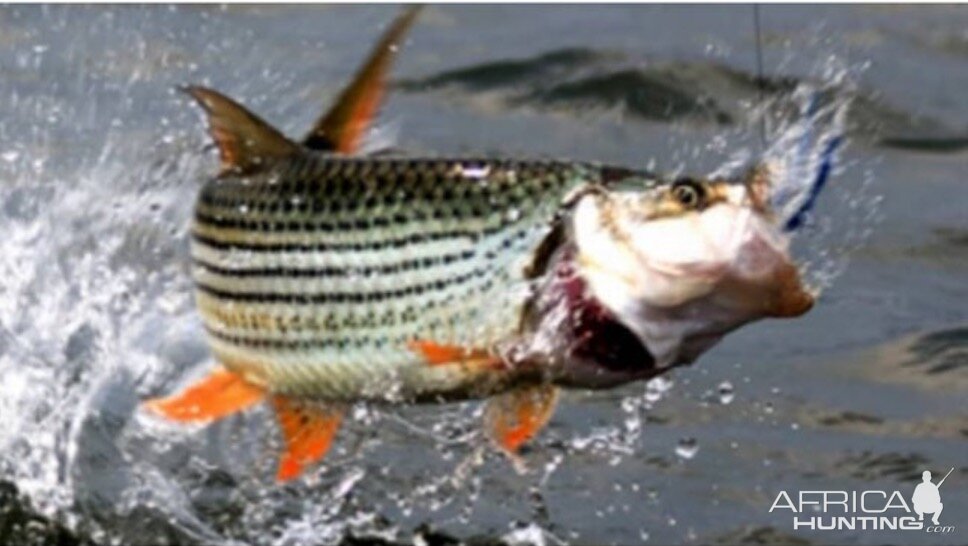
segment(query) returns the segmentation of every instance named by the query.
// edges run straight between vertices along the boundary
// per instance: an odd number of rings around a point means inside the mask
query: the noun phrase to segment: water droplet
[[[670,380],[661,377],[657,377],[647,382],[646,387],[645,400],[650,403],[654,403],[661,399],[666,392],[670,390],[673,384]]]
[[[545,546],[547,542],[544,530],[538,524],[532,523],[527,526],[513,530],[502,537],[503,541],[510,546]]]
[[[683,459],[688,460],[692,459],[697,454],[699,447],[698,442],[695,438],[689,437],[680,439],[675,449],[676,455]]]
[[[735,391],[733,386],[731,382],[727,381],[724,381],[719,384],[718,388],[719,400],[721,404],[726,405],[730,404],[734,400],[735,396]]]

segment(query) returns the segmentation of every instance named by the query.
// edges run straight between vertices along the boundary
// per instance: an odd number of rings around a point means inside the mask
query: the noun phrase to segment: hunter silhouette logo
[[[918,515],[920,520],[923,521],[925,513],[933,514],[932,523],[940,526],[939,519],[943,509],[939,490],[941,486],[953,470],[953,466],[946,475],[936,484],[931,482],[932,475],[930,471],[925,470],[922,474],[922,483],[918,484],[912,496],[912,503],[914,510]]]
[[[922,482],[916,486],[909,505],[901,491],[879,490],[850,491],[842,490],[808,490],[790,493],[781,490],[770,508],[769,513],[789,511],[792,518],[792,530],[835,531],[851,530],[874,531],[917,531],[948,534],[955,531],[955,526],[941,526],[939,519],[944,506],[941,501],[940,488],[953,471],[953,467],[937,484],[932,482],[932,472],[925,470],[922,474]],[[926,525],[924,521],[925,514],[932,515],[930,524]]]

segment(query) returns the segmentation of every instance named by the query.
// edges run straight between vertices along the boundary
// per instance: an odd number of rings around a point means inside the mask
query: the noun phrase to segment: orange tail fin
[[[554,411],[558,396],[558,388],[551,385],[536,385],[538,386],[525,387],[502,394],[488,401],[485,416],[485,423],[492,438],[507,452],[514,453],[526,442],[535,436],[549,421]]]
[[[203,379],[189,387],[181,393],[165,398],[156,399],[145,402],[145,407],[169,419],[181,422],[190,422],[215,420],[246,409],[262,400],[265,395],[264,390],[246,381],[241,376],[220,367]]]
[[[323,458],[329,449],[342,420],[342,410],[300,404],[283,397],[278,396],[273,398],[273,402],[286,444],[286,449],[280,461],[276,477],[279,482],[294,479],[302,473],[306,465],[311,464]]]

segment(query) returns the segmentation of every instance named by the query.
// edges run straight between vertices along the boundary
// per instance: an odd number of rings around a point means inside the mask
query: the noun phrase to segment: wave
[[[779,105],[803,83],[821,87],[823,83],[785,75],[762,77],[715,61],[655,61],[636,59],[619,53],[581,48],[555,50],[526,58],[491,61],[443,71],[423,77],[397,81],[396,88],[404,92],[440,94],[454,101],[473,104],[485,96],[503,112],[526,108],[578,117],[606,110],[617,110],[629,118],[659,122],[680,122],[721,126],[749,123],[756,109],[750,107],[761,101]],[[968,133],[945,126],[943,122],[910,114],[878,98],[876,93],[833,87],[829,92],[853,100],[848,126],[851,137],[873,145],[928,152],[954,152],[968,149]]]

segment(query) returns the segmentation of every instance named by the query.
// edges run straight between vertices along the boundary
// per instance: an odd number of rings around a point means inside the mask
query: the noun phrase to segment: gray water
[[[547,431],[524,454],[526,473],[491,451],[477,432],[477,405],[355,410],[327,463],[302,482],[278,487],[270,479],[278,442],[269,412],[258,410],[214,426],[188,431],[144,418],[137,401],[172,390],[185,376],[210,364],[189,294],[186,236],[191,203],[200,180],[216,170],[196,112],[172,87],[186,83],[207,83],[240,100],[290,134],[302,134],[344,82],[396,9],[392,6],[274,7],[16,7],[0,8],[0,429],[0,542],[309,544],[475,540],[554,544],[723,543],[961,544],[968,542],[968,227],[968,100],[968,9],[964,6],[765,6],[763,12],[766,101],[779,101],[803,83],[823,88],[833,100],[850,100],[849,140],[842,167],[819,206],[825,220],[814,230],[823,247],[815,279],[826,287],[817,307],[799,320],[757,323],[734,334],[696,363],[658,381],[605,392],[568,392]],[[708,172],[739,153],[759,150],[752,10],[747,6],[431,6],[426,10],[399,59],[381,133],[414,153],[476,153],[594,160],[668,171]],[[941,490],[948,535],[909,531],[794,531],[789,513],[768,512],[779,491],[898,490],[908,499],[925,468],[939,476],[955,467]]]

